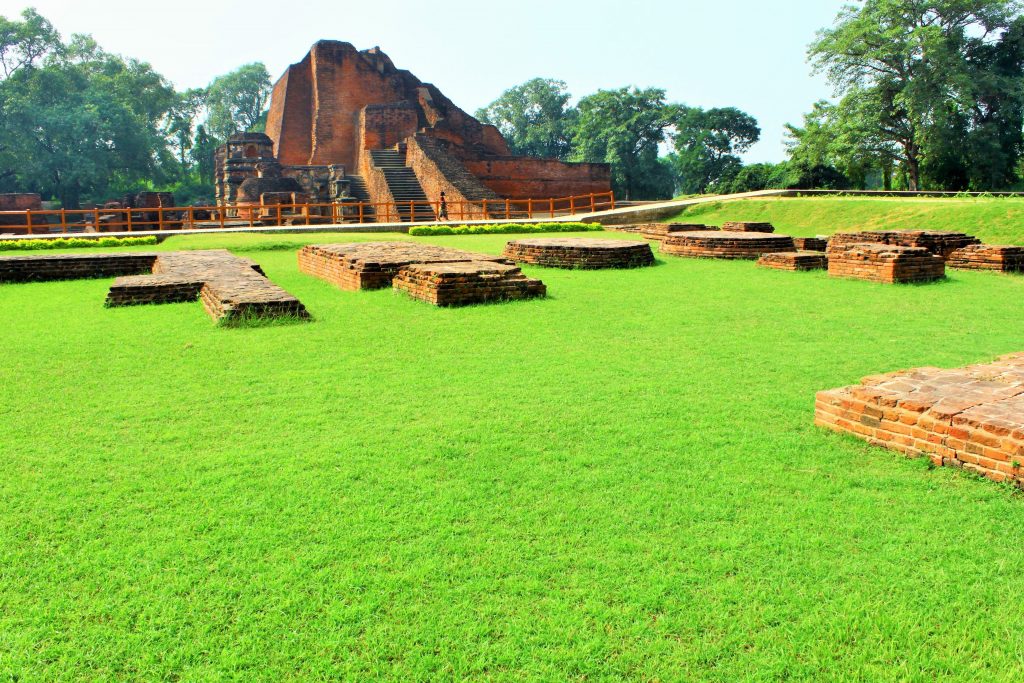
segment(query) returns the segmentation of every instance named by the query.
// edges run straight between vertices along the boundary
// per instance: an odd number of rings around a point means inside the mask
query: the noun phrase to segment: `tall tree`
[[[643,89],[623,87],[617,90],[602,90],[581,100],[578,106],[579,116],[573,127],[573,160],[611,163],[613,187],[618,194],[626,199],[663,198],[672,193],[672,170],[659,159],[659,147],[666,139],[666,131],[672,124],[676,108],[666,103],[664,90],[653,88]]]
[[[258,62],[245,65],[227,74],[218,77],[207,87],[205,102],[209,115],[206,124],[207,131],[215,137],[224,140],[236,133],[248,131],[257,125],[267,105],[271,90],[270,77],[265,66]]]
[[[679,106],[673,119],[674,129],[672,136],[675,152],[671,159],[677,178],[678,189],[685,194],[704,193],[710,187],[723,180],[734,176],[743,165],[738,154],[745,152],[760,139],[760,128],[753,117],[735,108],[715,108],[706,110],[696,107]]]
[[[817,71],[824,72],[840,94],[859,93],[872,97],[879,105],[877,127],[879,138],[896,146],[911,189],[920,189],[923,164],[943,153],[943,144],[949,142],[948,127],[958,117],[949,114],[966,111],[976,102],[978,67],[987,75],[985,80],[998,82],[997,90],[1014,98],[1020,98],[1019,73],[999,74],[977,58],[990,46],[1001,43],[1020,13],[1018,0],[862,0],[856,5],[846,6],[833,27],[820,32],[808,54]]]
[[[475,116],[482,122],[496,126],[508,142],[513,153],[528,156],[563,159],[567,158],[571,150],[570,132],[577,113],[569,104],[570,97],[565,81],[540,78],[536,78],[504,91],[500,97],[486,107],[478,110]]]

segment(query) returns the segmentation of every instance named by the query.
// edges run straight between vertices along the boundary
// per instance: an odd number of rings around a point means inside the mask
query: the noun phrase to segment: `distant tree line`
[[[260,128],[270,92],[270,78],[263,64],[249,64],[213,80],[208,87],[178,92],[148,64],[106,52],[91,37],[75,34],[66,42],[45,18],[28,8],[17,21],[0,16],[0,192],[38,192],[46,199],[58,199],[66,209],[146,189],[172,190],[180,203],[205,203],[213,200],[213,151],[232,133]]]

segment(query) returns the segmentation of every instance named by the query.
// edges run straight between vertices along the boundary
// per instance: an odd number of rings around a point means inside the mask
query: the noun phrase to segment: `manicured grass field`
[[[1024,497],[1003,486],[884,451],[813,427],[813,394],[879,372],[922,365],[957,366],[1024,349],[1024,277],[953,272],[947,282],[924,286],[888,286],[760,269],[749,263],[661,258],[657,267],[617,273],[523,269],[549,284],[548,300],[439,310],[390,291],[346,293],[297,271],[295,250],[301,243],[352,240],[350,235],[173,237],[161,249],[228,247],[261,263],[270,277],[305,302],[316,321],[263,327],[218,328],[196,303],[105,310],[106,280],[0,286],[0,680],[632,680],[1020,680],[1024,673],[1024,612],[1021,608]],[[427,242],[498,253],[506,236],[421,238]]]
[[[967,232],[993,244],[1024,244],[1024,198],[875,198],[807,197],[803,198],[775,198],[712,203],[693,207],[682,213],[676,220],[717,224],[728,220],[770,221],[782,232],[796,236],[813,236],[817,234],[830,234],[838,230],[921,229]]]

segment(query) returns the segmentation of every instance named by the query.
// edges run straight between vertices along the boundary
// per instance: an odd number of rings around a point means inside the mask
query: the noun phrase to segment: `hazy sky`
[[[404,0],[336,0],[328,2],[297,0],[177,0],[154,2],[143,0],[0,0],[0,15],[11,18],[33,5],[66,36],[75,33],[91,33],[106,50],[145,60],[180,88],[206,85],[215,76],[252,61],[263,61],[275,80],[290,63],[298,62],[317,39],[338,39],[363,49],[379,45],[396,64],[437,87],[469,113],[495,99],[503,90],[537,76],[563,79],[577,98],[600,89],[630,85],[664,87],[670,100],[703,107],[736,106],[757,117],[762,127],[762,141],[748,156],[749,161],[782,161],[783,123],[798,123],[814,101],[833,94],[822,78],[812,76],[804,54],[816,31],[831,24],[845,0],[719,0],[560,0],[521,0],[515,3],[456,0],[441,3]]]

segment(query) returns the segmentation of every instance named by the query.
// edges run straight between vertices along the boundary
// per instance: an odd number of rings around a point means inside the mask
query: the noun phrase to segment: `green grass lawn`
[[[352,240],[353,236],[228,236],[171,238],[161,249],[228,247],[261,263],[270,277],[305,302],[315,322],[250,328],[216,327],[198,304],[104,309],[108,280],[0,285],[0,680],[583,680],[1020,680],[1024,673],[1024,614],[1020,601],[1024,497],[994,483],[913,460],[813,427],[813,394],[873,373],[924,365],[953,367],[1024,349],[1024,277],[953,272],[947,282],[924,286],[888,286],[755,268],[752,263],[661,258],[656,268],[595,273],[524,268],[548,284],[548,300],[440,310],[389,291],[346,293],[297,271],[295,250],[301,243]],[[426,242],[499,253],[507,236],[421,238]]]
[[[729,220],[770,221],[782,232],[803,237],[832,233],[840,230],[915,229],[960,231],[975,235],[984,241],[995,244],[1024,244],[1024,198],[877,198],[808,197],[804,198],[773,198],[710,203],[689,208],[674,219],[687,222],[704,222],[716,225]]]

